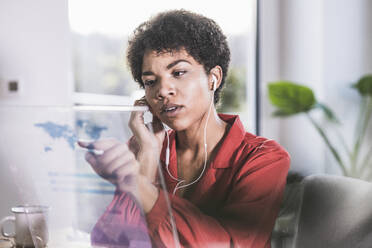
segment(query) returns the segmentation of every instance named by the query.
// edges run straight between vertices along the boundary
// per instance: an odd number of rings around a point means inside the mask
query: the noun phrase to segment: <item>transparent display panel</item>
[[[127,144],[132,135],[128,123],[132,108],[128,106],[119,110],[102,109],[98,110],[86,110],[69,107],[0,107],[1,135],[0,154],[1,172],[0,176],[1,184],[1,212],[3,235],[2,240],[6,239],[19,247],[151,247],[150,239],[146,229],[147,223],[140,205],[133,197],[127,196],[123,197],[131,209],[125,212],[108,212],[107,210],[115,195],[116,186],[99,176],[92,168],[85,158],[87,150],[78,146],[76,141],[81,140],[88,142],[112,138]],[[106,214],[97,230],[97,222]],[[145,113],[145,121],[151,118],[150,114]],[[165,189],[160,179],[158,186]],[[92,239],[96,240],[93,246]]]

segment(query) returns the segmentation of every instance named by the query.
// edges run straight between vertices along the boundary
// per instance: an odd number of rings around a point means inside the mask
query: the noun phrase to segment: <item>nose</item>
[[[157,97],[158,99],[162,99],[167,98],[171,96],[174,96],[176,92],[174,83],[173,83],[171,79],[159,79],[159,87],[157,93]]]

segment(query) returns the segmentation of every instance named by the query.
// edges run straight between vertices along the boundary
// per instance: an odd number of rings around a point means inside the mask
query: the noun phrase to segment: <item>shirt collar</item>
[[[218,114],[221,119],[229,124],[230,128],[222,139],[222,143],[220,144],[215,156],[211,163],[212,168],[228,168],[232,164],[233,154],[236,149],[240,146],[245,136],[246,131],[238,116],[236,115]],[[170,147],[170,165],[176,158],[175,133],[174,131],[169,132]],[[165,138],[160,158],[163,163],[165,162],[165,152],[167,145],[167,138]],[[176,168],[169,167],[174,176],[177,172],[172,170]]]
[[[211,163],[212,168],[228,168],[232,164],[233,154],[235,150],[239,147],[244,139],[246,131],[245,131],[244,127],[239,118],[239,116],[235,115],[219,114],[219,117],[230,125],[229,129],[222,140],[222,143],[220,144],[215,157]]]

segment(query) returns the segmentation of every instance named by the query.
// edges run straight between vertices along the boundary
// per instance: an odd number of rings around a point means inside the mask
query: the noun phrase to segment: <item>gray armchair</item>
[[[306,248],[308,247],[315,248],[368,248],[372,247],[372,184],[361,180],[339,176],[323,175],[312,175],[304,178],[303,180],[287,184],[282,206],[273,231],[272,238],[272,248],[291,247]]]

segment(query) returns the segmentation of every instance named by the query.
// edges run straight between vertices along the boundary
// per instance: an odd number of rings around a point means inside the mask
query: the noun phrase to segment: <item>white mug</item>
[[[48,213],[49,207],[45,206],[35,205],[25,205],[21,206],[14,207],[10,210],[14,213],[14,216],[8,216],[4,218],[0,221],[0,230],[3,237],[9,238],[13,238],[15,243],[17,247],[35,247],[37,248],[46,247],[49,238],[47,222],[48,217]],[[14,229],[16,233],[6,233],[4,229],[4,224],[7,222],[13,222],[15,226]]]

